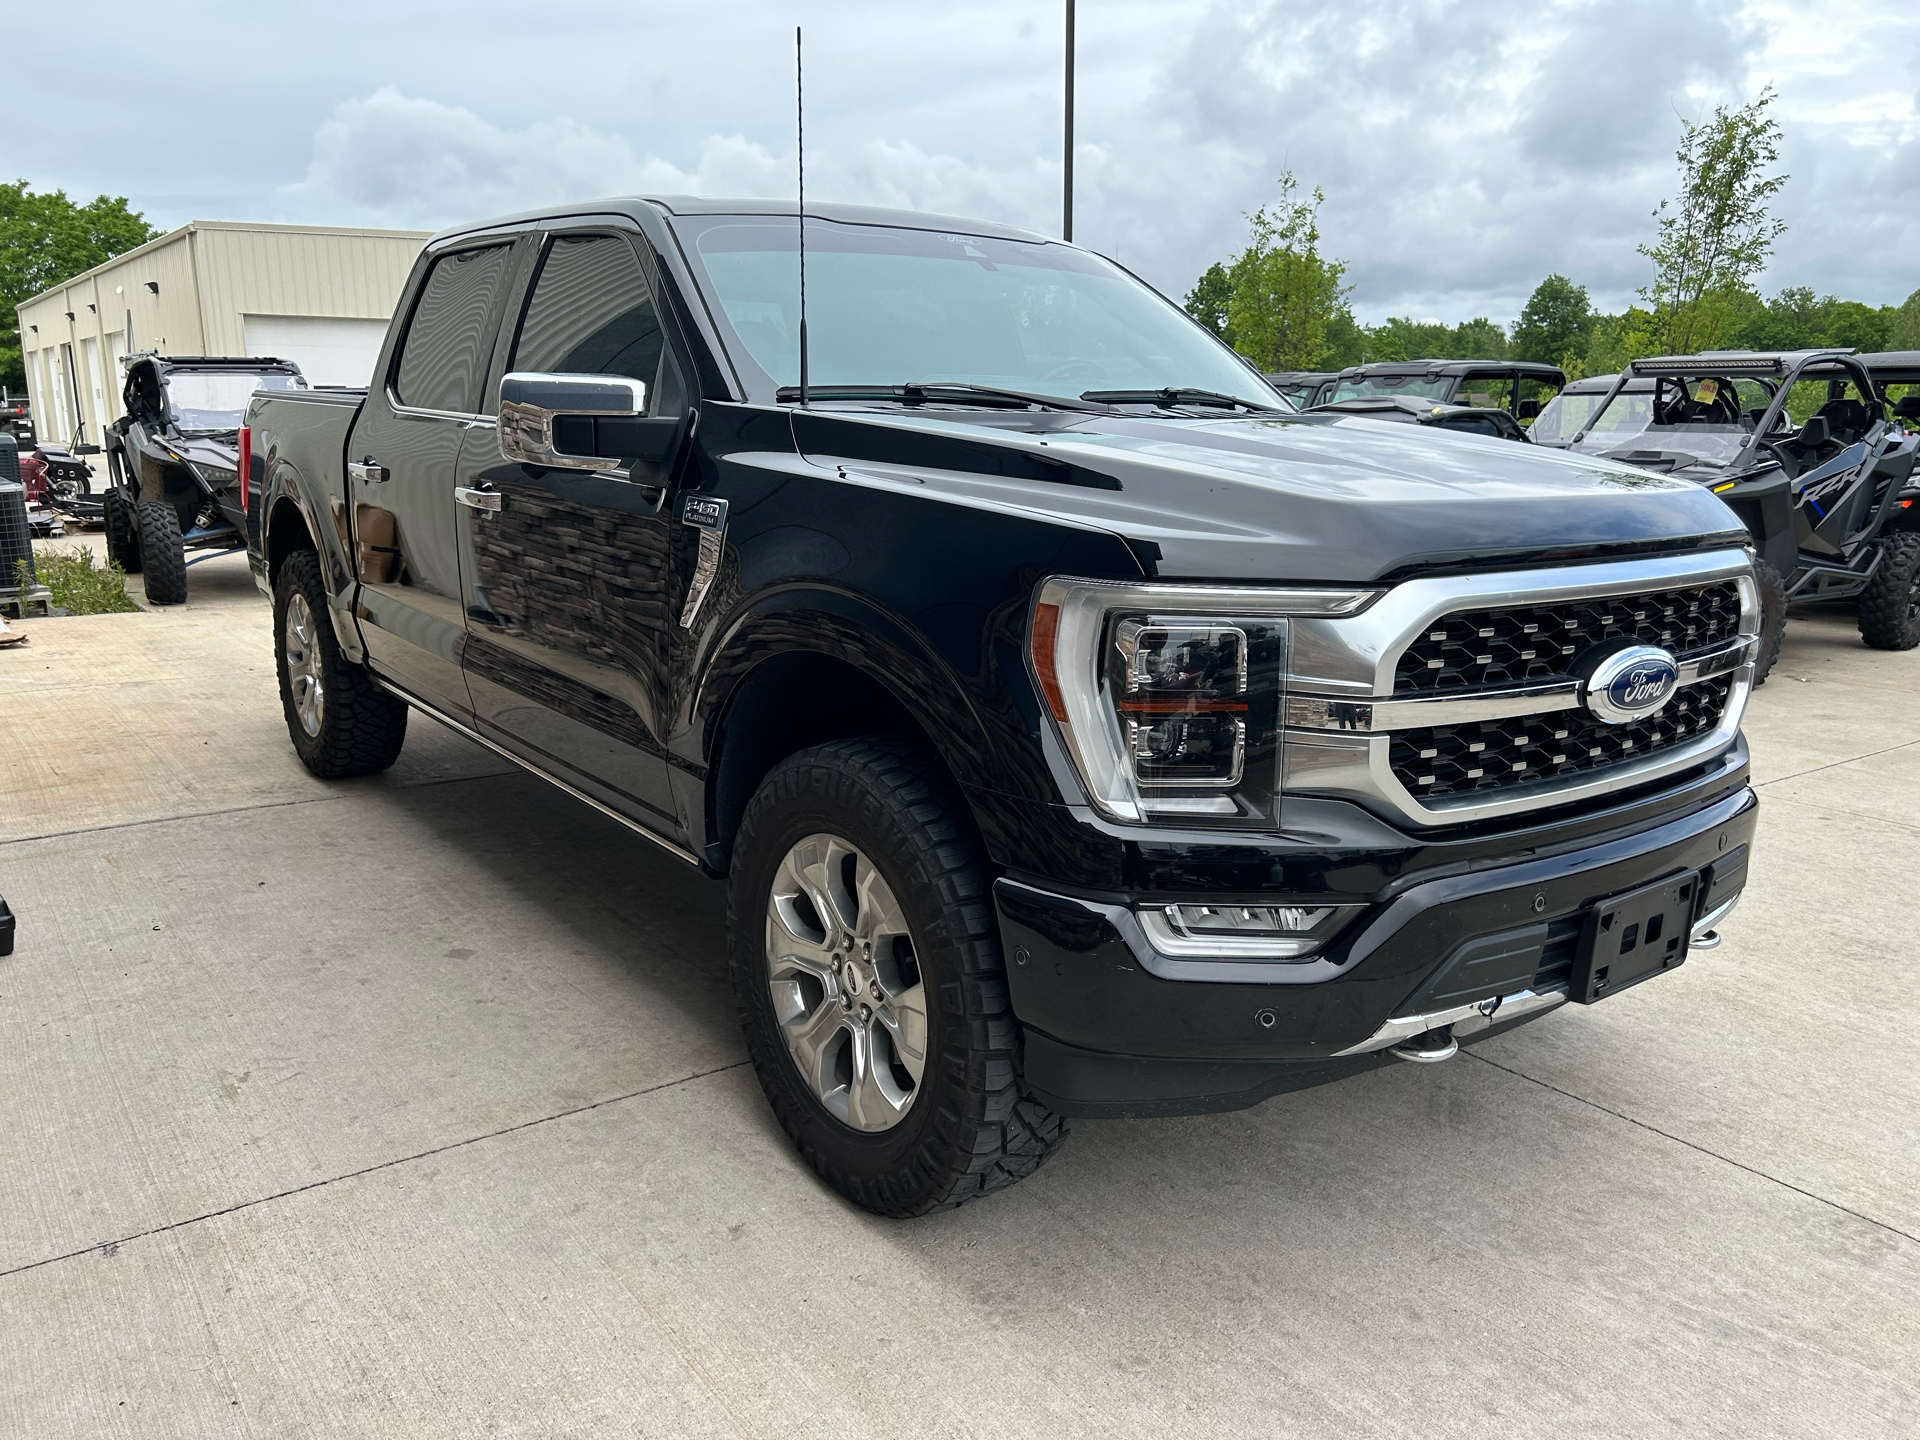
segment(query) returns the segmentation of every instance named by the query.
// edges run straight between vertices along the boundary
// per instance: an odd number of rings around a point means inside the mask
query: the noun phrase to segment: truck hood
[[[793,412],[796,441],[807,459],[867,483],[899,484],[1114,532],[1131,542],[1151,571],[1168,578],[1357,582],[1463,563],[1621,554],[1743,542],[1746,533],[1734,513],[1698,484],[1567,451],[1348,416],[1320,415],[1186,418],[1062,413],[852,410],[837,408]]]

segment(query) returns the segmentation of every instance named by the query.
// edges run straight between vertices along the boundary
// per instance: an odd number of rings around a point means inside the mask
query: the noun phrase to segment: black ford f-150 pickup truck
[[[623,198],[510,218],[436,236],[406,288],[370,390],[258,393],[250,404],[246,517],[255,575],[272,596],[280,682],[293,746],[319,776],[370,774],[395,760],[412,707],[503,753],[730,885],[732,979],[750,1054],[780,1123],[823,1178],[872,1211],[908,1216],[959,1203],[1032,1172],[1065,1137],[1069,1117],[1217,1112],[1399,1060],[1434,1061],[1570,1000],[1588,1004],[1671,969],[1706,941],[1741,891],[1756,807],[1740,728],[1759,617],[1745,531],[1706,489],[1598,459],[1291,408],[1244,362],[1148,287],[1093,253],[987,223],[827,206],[805,218],[805,328],[793,205]]]

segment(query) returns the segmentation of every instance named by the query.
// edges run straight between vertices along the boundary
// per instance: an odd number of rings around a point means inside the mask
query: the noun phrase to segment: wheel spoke
[[[855,897],[857,914],[851,927],[857,941],[873,946],[877,952],[882,940],[908,934],[904,914],[890,887],[879,870],[862,854],[857,858],[855,870]]]
[[[892,1081],[884,1062],[878,1063],[871,1032],[864,1030],[856,1033],[853,1082],[847,1089],[848,1121],[862,1129],[879,1131],[890,1128],[900,1119],[911,1100],[911,1092],[901,1093]]]
[[[846,856],[852,852],[845,842],[829,836],[816,836],[803,843],[797,874],[823,923],[829,927],[828,938],[833,939],[835,930],[845,932],[851,929],[854,921],[854,898],[846,893],[841,877]]]
[[[891,1039],[895,1056],[917,1083],[923,1074],[926,1057],[928,1026],[924,986],[917,984],[899,995],[889,997],[887,1004],[875,1014],[877,1022],[884,1025]]]
[[[826,1073],[835,1038],[844,1032],[851,1039],[855,1038],[837,1002],[827,998],[815,1008],[782,1027],[803,1078],[820,1094],[824,1095],[832,1088],[838,1088],[838,1080]]]

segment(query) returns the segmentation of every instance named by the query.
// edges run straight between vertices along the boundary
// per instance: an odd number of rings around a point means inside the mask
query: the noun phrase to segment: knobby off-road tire
[[[316,553],[303,549],[287,557],[274,584],[274,626],[276,667],[289,736],[301,760],[313,774],[327,780],[375,774],[391,766],[401,751],[406,735],[408,706],[376,684],[369,670],[346,659],[337,643]]]
[[[1766,560],[1755,557],[1755,574],[1760,594],[1762,623],[1759,653],[1756,660],[1754,686],[1763,685],[1777,662],[1783,641],[1786,621],[1786,594],[1784,580],[1778,571]]]
[[[985,861],[959,794],[934,760],[909,743],[874,737],[829,743],[794,755],[772,771],[747,807],[735,848],[729,891],[732,985],[750,1056],[775,1115],[798,1150],[824,1180],[857,1205],[882,1216],[909,1217],[952,1208],[1031,1175],[1067,1139],[1068,1123],[1024,1090],[1019,1071],[1020,1031],[1011,1009]],[[812,981],[805,1000],[791,981],[778,1002],[775,995],[776,952],[809,951],[773,918],[776,885],[793,881],[796,855],[824,854],[827,839],[839,840],[841,893],[860,911],[862,894],[884,896],[897,917],[890,929],[906,929],[925,1025],[922,1069],[899,1118],[837,1115],[819,1086],[803,1075],[791,1037],[796,1012],[817,1012],[832,1025],[835,1004],[849,1005],[848,1026],[863,1013],[853,997],[898,1005],[899,972],[884,984],[872,969],[853,979],[854,994]],[[866,918],[849,917],[842,940],[874,933]],[[897,1095],[906,1072],[896,1064],[889,1082]],[[829,917],[827,942],[812,951],[837,949]],[[844,1051],[852,1031],[834,1032]],[[867,1056],[884,1052],[884,1035]]]
[[[124,573],[131,575],[140,573],[142,569],[137,529],[130,507],[117,491],[109,490],[104,494],[102,515],[108,558],[119,565]]]
[[[183,604],[187,598],[187,581],[184,548],[177,515],[172,506],[164,503],[146,502],[138,506],[138,539],[145,596],[151,605]]]
[[[1883,540],[1884,554],[1872,581],[1861,596],[1858,607],[1858,626],[1865,645],[1875,649],[1903,651],[1920,647],[1920,533],[1906,531],[1889,534]]]

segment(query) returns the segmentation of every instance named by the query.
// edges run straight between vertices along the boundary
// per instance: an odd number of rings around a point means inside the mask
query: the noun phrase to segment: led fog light
[[[1289,959],[1314,953],[1337,933],[1357,906],[1235,905],[1181,904],[1140,909],[1137,916],[1152,945],[1163,954],[1174,956],[1228,956],[1244,958]]]

